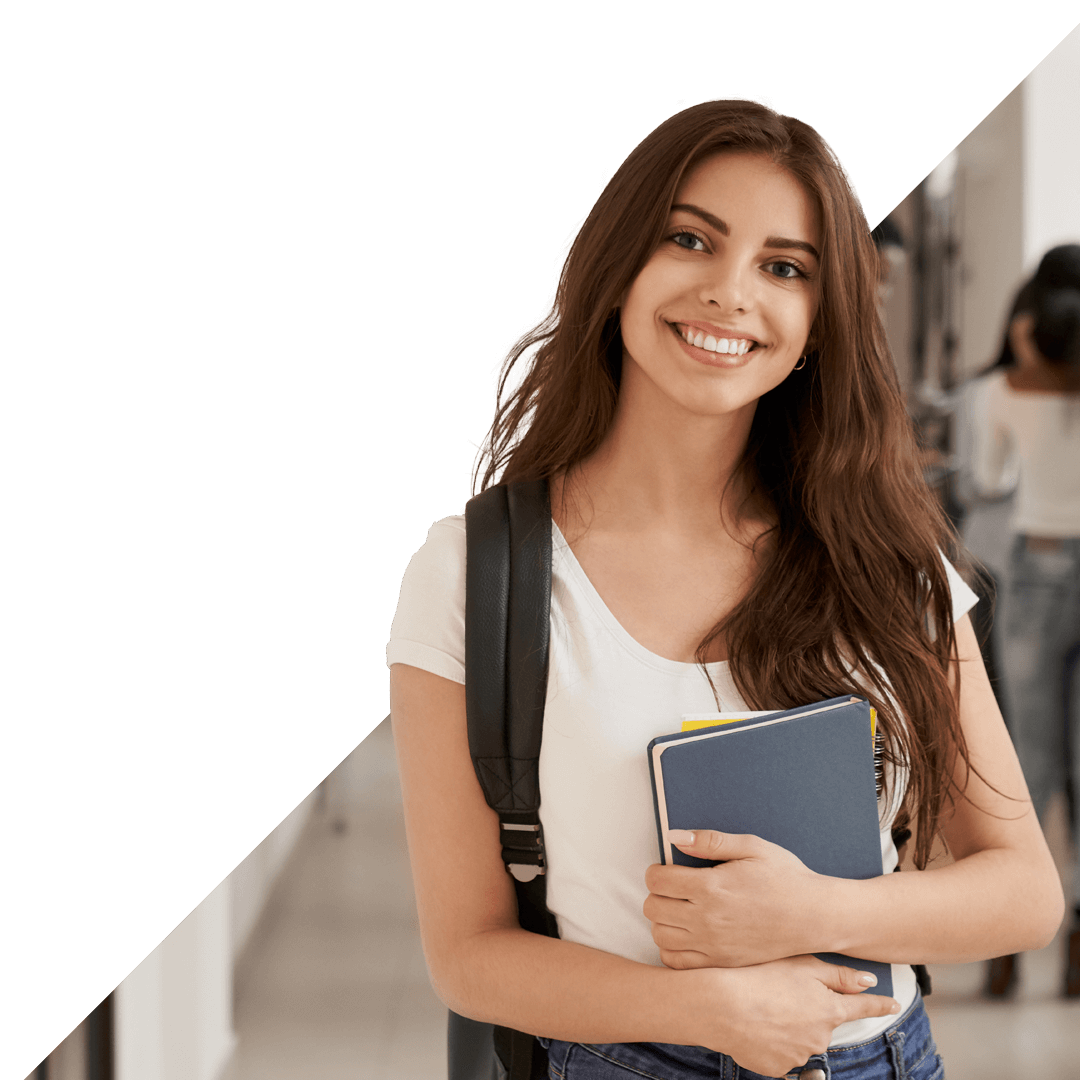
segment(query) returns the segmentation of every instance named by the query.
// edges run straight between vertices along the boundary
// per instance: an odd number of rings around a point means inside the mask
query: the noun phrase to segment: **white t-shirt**
[[[716,712],[717,704],[701,666],[663,658],[640,645],[615,619],[593,587],[554,523],[549,672],[540,763],[541,816],[547,852],[547,905],[557,919],[560,937],[647,964],[662,963],[642,908],[647,896],[644,873],[659,857],[646,747],[652,738],[679,730],[683,714]],[[435,523],[406,571],[387,649],[387,662],[408,664],[464,684],[466,519],[458,515]],[[836,1029],[832,1046],[856,1042],[879,1035],[896,1018],[886,1017],[851,1022]],[[745,711],[725,661],[707,665],[720,697],[719,711]],[[893,965],[894,995],[905,1009],[915,998],[916,986],[911,966]],[[946,562],[956,619],[975,603],[976,597]],[[884,809],[881,836],[884,872],[891,872],[898,862],[890,834],[891,816]]]
[[[970,433],[972,476],[980,493],[997,496],[1018,487],[1012,522],[1013,532],[1048,537],[1080,537],[1080,398],[1076,395],[1011,389],[1004,372],[996,372],[977,381],[963,399]]]

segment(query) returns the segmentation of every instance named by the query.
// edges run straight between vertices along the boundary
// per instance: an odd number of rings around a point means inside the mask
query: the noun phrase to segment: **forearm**
[[[736,979],[735,973],[681,972],[636,962],[577,944],[509,928],[478,933],[437,955],[427,952],[434,988],[449,1008],[463,1015],[559,1040],[598,1043],[648,1041],[699,1044],[704,1037],[700,1011],[706,998],[714,997],[717,981]]]
[[[972,854],[947,866],[923,871],[905,871],[863,881],[826,878],[815,902],[823,936],[811,946],[814,951],[834,951],[877,961],[901,963],[959,963],[1044,947],[1053,938],[1064,914],[1064,900],[1058,875],[1046,849],[1029,852],[992,848]]]
[[[466,1015],[569,1042],[655,1042],[700,1045],[729,1055],[745,1069],[768,1076],[780,1076],[826,1049],[836,1027],[849,1020],[895,1014],[901,1007],[895,999],[862,993],[861,973],[803,956],[741,968],[668,969],[636,963],[569,942],[532,935],[506,926],[471,935],[437,957],[429,955],[434,983],[449,1006]]]

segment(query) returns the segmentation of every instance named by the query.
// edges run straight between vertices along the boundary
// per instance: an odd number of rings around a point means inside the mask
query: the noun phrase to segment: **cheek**
[[[628,289],[620,306],[620,319],[624,342],[629,348],[632,341],[641,339],[645,335],[654,335],[657,319],[656,308],[652,300],[652,290],[648,279],[642,273]]]
[[[808,340],[817,314],[817,306],[816,298],[808,297],[799,298],[799,303],[793,304],[788,314],[787,325],[794,345],[801,346]]]

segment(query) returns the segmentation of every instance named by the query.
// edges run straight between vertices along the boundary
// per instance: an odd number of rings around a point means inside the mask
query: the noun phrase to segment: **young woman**
[[[551,316],[514,348],[508,364],[531,357],[525,377],[501,404],[491,432],[484,483],[548,477],[554,517],[550,671],[540,772],[549,907],[558,919],[560,940],[533,935],[518,927],[513,886],[501,862],[497,818],[486,806],[468,754],[464,701],[464,527],[461,517],[437,522],[407,571],[388,649],[393,716],[422,934],[434,986],[453,1011],[544,1037],[552,1076],[572,1080],[622,1077],[805,1076],[930,1078],[941,1073],[910,963],[968,961],[1048,942],[1062,917],[1062,893],[964,614],[974,597],[941,555],[953,540],[919,474],[913,439],[876,312],[877,268],[868,226],[839,166],[813,129],[751,102],[706,102],[671,117],[637,147],[607,186],[571,247]],[[882,812],[884,876],[863,882],[817,876],[785,850],[754,837],[699,832],[686,838],[686,852],[727,861],[703,870],[659,866],[645,746],[691,712],[794,707],[851,691],[870,697],[889,744]],[[919,865],[940,833],[956,861],[921,873],[894,874],[893,826],[914,824]],[[826,950],[893,963],[895,999],[861,993],[860,974],[808,956]]]
[[[967,398],[972,439],[972,476],[980,492],[991,496],[1005,493],[1019,482],[1011,522],[1012,541],[1001,604],[1002,675],[1012,733],[1037,814],[1041,817],[1054,793],[1071,785],[1075,797],[1080,790],[1080,700],[1068,693],[1080,655],[1080,245],[1064,245],[1047,251],[1032,279],[1020,290],[1011,313],[1001,355],[985,377],[977,381]],[[1080,997],[1080,864],[1072,886],[1073,921],[1068,940],[1064,992],[1067,997]],[[1015,958],[1006,955],[992,965],[988,988],[991,994],[1006,994],[1016,977]]]

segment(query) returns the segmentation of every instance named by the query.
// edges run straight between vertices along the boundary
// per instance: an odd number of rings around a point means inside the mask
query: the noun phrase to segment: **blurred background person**
[[[1075,849],[1078,835],[1075,793],[1080,775],[1080,697],[1076,687],[1080,649],[1080,245],[1070,244],[1051,249],[1014,300],[999,359],[974,382],[964,396],[970,455],[970,477],[974,493],[994,500],[1015,490],[1010,526],[1004,585],[996,630],[1007,719],[1037,812],[1042,819],[1052,795],[1065,788]],[[1080,997],[1080,860],[1076,863],[1071,900],[1073,909],[1064,982],[1065,997]],[[987,990],[996,997],[1011,991],[1016,981],[1016,958],[1010,955],[991,962]]]
[[[879,297],[883,305],[891,295],[895,280],[906,263],[906,248],[903,234],[891,215],[885,217],[882,221],[871,233],[879,258]]]

